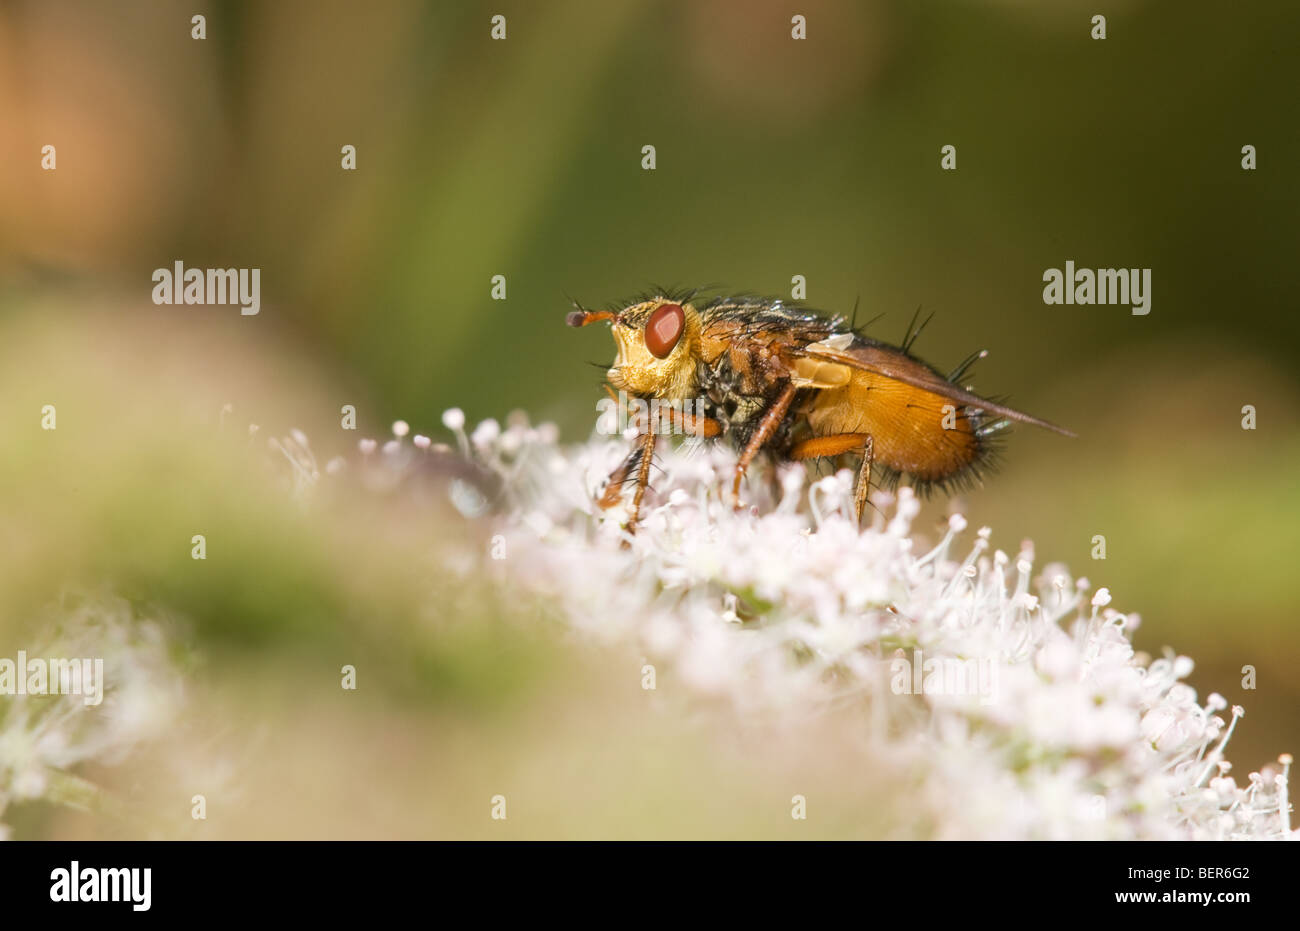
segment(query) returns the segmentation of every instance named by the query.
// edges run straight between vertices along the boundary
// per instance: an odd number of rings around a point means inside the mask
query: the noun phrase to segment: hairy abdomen
[[[955,476],[978,461],[982,453],[981,438],[975,433],[976,425],[960,406],[941,396],[870,372],[855,370],[848,386],[815,392],[807,411],[807,419],[815,437],[844,433],[870,434],[873,438],[873,454],[876,462],[925,481],[941,481]]]

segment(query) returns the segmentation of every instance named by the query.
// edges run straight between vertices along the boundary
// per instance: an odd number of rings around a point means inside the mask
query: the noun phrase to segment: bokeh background
[[[522,409],[580,441],[591,431],[609,336],[562,326],[570,298],[601,306],[661,282],[789,295],[792,275],[806,276],[810,306],[877,320],[870,333],[898,342],[917,307],[936,313],[915,351],[943,369],[986,347],[975,387],[1076,430],[1078,439],[1015,430],[1001,471],[956,504],[1008,551],[1031,537],[1042,560],[1064,561],[1143,617],[1137,646],[1158,654],[1167,644],[1197,660],[1191,683],[1247,707],[1227,756],[1249,770],[1300,746],[1300,588],[1293,563],[1300,548],[1300,315],[1296,306],[1299,6],[1284,2],[992,2],[697,0],[693,2],[51,3],[0,5],[0,655],[13,656],[70,587],[106,584],[143,610],[172,617],[200,661],[191,689],[210,711],[189,742],[172,734],[166,763],[144,757],[88,775],[146,809],[170,798],[184,819],[147,830],[223,836],[486,836],[479,798],[490,781],[582,794],[591,815],[510,825],[517,835],[772,835],[790,829],[785,809],[756,820],[757,797],[791,779],[826,779],[812,761],[735,759],[708,734],[663,736],[664,718],[640,710],[636,682],[513,617],[493,597],[442,584],[421,553],[429,535],[471,546],[474,532],[438,507],[337,510],[323,532],[273,483],[249,486],[238,453],[250,422],[265,436],[301,426],[322,458],[356,448],[337,411],[356,404],[361,435],[380,435],[398,417],[430,435],[452,405],[476,420]],[[235,307],[153,306],[151,272],[181,259],[189,267],[260,267],[262,313],[243,318]],[[1044,306],[1042,272],[1072,259],[1081,267],[1151,267],[1152,313],[1134,317],[1125,306]],[[151,816],[119,823],[33,803],[9,814],[21,837],[144,833]],[[241,799],[200,829],[188,823],[189,786],[223,766],[239,775]],[[360,697],[305,698],[342,660],[373,670]],[[886,830],[852,787],[830,785],[845,802],[845,837]],[[193,526],[224,542],[198,572],[188,553]],[[45,403],[58,405],[58,431],[38,429]],[[790,40],[792,14],[807,16],[808,40]],[[957,171],[940,171],[941,146],[957,147]],[[491,15],[507,17],[507,40],[489,39]],[[357,146],[357,171],[340,169],[340,147]],[[507,300],[490,299],[492,276],[507,277]],[[1258,408],[1258,430],[1241,429],[1244,404]],[[1089,37],[1096,12],[1107,15],[1107,39]],[[657,146],[657,170],[641,170],[644,144]],[[207,40],[191,39],[193,14],[206,15]],[[45,144],[57,146],[57,171],[40,168]],[[1106,535],[1107,560],[1091,560],[1094,534]],[[1240,167],[1245,144],[1258,150],[1257,170]],[[1258,689],[1240,688],[1245,665],[1256,667]],[[203,777],[164,775],[187,760]],[[292,801],[269,787],[292,782]]]

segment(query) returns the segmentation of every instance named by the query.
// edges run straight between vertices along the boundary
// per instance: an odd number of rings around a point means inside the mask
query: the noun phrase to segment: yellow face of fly
[[[649,301],[630,306],[615,316],[612,322],[612,331],[618,350],[616,359],[607,376],[614,387],[639,396],[680,400],[692,397],[696,391],[696,371],[701,339],[701,322],[699,314],[690,304],[679,305],[665,299]]]

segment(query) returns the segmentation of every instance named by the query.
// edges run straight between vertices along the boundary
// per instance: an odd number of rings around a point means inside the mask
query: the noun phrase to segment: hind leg
[[[790,452],[790,458],[798,460],[836,456],[846,452],[861,451],[862,459],[854,494],[855,516],[860,524],[869,491],[874,442],[871,434],[855,433],[842,433],[809,439],[796,444]]]

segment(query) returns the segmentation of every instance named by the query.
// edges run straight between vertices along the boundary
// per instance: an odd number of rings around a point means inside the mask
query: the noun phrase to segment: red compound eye
[[[685,313],[679,304],[663,304],[653,312],[646,325],[645,332],[645,341],[647,349],[657,358],[664,359],[670,354],[678,342],[685,328]]]

